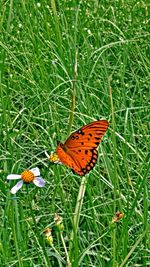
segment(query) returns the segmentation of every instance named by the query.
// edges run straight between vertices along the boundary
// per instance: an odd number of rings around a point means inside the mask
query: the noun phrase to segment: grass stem
[[[75,57],[74,70],[74,74],[72,82],[73,87],[72,88],[72,98],[71,109],[69,119],[68,133],[68,137],[70,135],[73,122],[74,116],[75,107],[76,97],[76,85],[77,69],[77,64],[78,50],[76,50],[75,53]]]

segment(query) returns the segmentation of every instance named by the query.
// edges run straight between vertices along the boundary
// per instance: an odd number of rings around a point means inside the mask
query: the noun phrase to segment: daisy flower
[[[36,186],[40,187],[44,187],[45,183],[45,181],[40,175],[40,171],[38,167],[34,168],[33,168],[29,170],[24,170],[20,175],[16,174],[9,174],[6,179],[9,180],[16,180],[20,179],[20,181],[18,181],[16,185],[11,189],[11,193],[13,194],[17,194],[16,193],[23,185],[23,183],[31,183],[33,182]]]

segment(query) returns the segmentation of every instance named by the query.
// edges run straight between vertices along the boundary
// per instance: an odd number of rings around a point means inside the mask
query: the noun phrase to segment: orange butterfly
[[[86,125],[71,134],[64,144],[60,142],[59,141],[56,148],[56,152],[51,154],[50,157],[50,161],[54,163],[62,163],[73,170],[77,175],[83,176],[91,170],[95,165],[97,161],[98,155],[97,148],[101,140],[107,129],[109,124],[108,121],[104,120],[99,120]]]

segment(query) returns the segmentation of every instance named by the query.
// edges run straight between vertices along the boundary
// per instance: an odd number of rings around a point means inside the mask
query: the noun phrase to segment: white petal
[[[30,171],[34,174],[35,178],[36,176],[40,176],[40,171],[38,167],[34,168],[30,169]]]
[[[21,175],[13,174],[9,174],[11,175],[8,175],[6,179],[11,180],[16,180],[21,178]]]
[[[36,177],[33,181],[34,184],[39,187],[44,187],[46,182],[45,181],[42,177]]]
[[[20,181],[11,189],[11,193],[14,194],[22,187],[23,183],[22,179],[21,181]]]
[[[50,155],[45,151],[45,154],[48,159],[49,159]]]

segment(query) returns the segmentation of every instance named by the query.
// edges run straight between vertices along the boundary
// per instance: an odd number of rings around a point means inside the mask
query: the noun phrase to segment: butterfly
[[[108,121],[104,120],[99,120],[88,124],[82,127],[76,131],[71,134],[64,144],[60,142],[57,143],[56,152],[51,154],[49,158],[52,163],[61,163],[72,169],[75,173],[81,176],[83,176],[93,169],[97,161],[98,155],[97,148],[99,144],[109,125]]]

